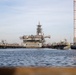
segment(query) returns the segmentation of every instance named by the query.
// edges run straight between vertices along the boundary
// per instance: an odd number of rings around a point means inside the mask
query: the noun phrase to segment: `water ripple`
[[[60,67],[63,66],[68,67],[66,66],[72,67],[76,67],[76,51],[74,50],[59,50],[45,49],[18,49],[20,50],[16,49],[7,49],[3,50],[0,50],[0,67],[5,67],[10,66],[8,67],[15,66],[36,66],[34,67],[39,66],[46,66],[44,67],[56,66]]]

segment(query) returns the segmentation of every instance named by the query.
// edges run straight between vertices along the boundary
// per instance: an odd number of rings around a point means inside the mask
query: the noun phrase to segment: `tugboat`
[[[76,49],[76,44],[72,44],[74,45],[71,45],[71,49]]]
[[[69,47],[69,45],[66,39],[65,40],[58,43],[53,43],[51,46],[51,48],[56,49],[68,49]]]

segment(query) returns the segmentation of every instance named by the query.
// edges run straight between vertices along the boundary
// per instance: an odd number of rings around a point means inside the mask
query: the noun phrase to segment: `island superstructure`
[[[41,26],[43,25],[40,25],[40,21],[37,26],[37,28],[36,35],[25,35],[19,38],[23,40],[23,45],[27,48],[40,48],[44,45],[45,41],[45,38],[50,38],[50,36],[44,36],[44,32],[43,34]]]

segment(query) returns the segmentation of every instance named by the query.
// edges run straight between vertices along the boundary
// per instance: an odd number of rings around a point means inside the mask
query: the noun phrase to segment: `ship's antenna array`
[[[42,35],[42,29],[40,23],[40,22],[39,20],[37,27],[37,35]]]

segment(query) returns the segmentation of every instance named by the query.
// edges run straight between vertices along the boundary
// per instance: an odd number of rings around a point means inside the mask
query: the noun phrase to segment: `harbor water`
[[[46,49],[39,49],[41,48],[37,49],[30,49],[32,48],[28,49],[27,48],[25,49],[0,49],[0,67],[19,67],[17,66],[22,67],[76,67],[76,50],[57,50],[45,48]]]

